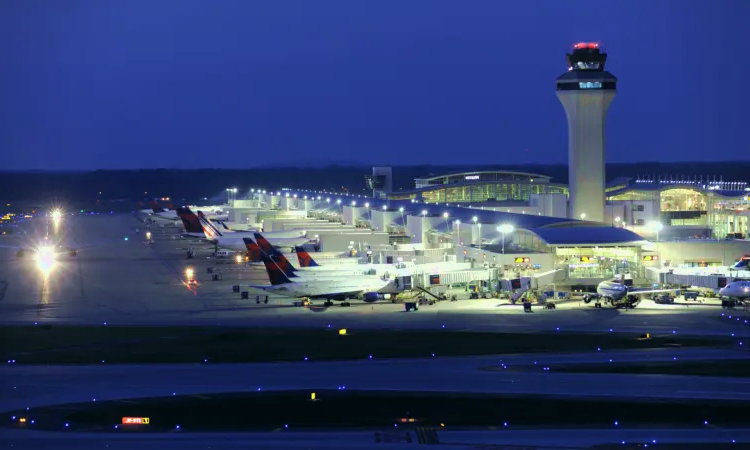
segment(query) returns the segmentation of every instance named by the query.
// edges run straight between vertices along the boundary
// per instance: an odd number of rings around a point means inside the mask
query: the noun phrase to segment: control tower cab
[[[577,43],[567,57],[568,71],[556,79],[557,95],[565,110],[568,122],[569,180],[569,218],[603,222],[605,213],[605,125],[608,108],[616,92],[616,77],[604,70],[607,56],[597,43]]]

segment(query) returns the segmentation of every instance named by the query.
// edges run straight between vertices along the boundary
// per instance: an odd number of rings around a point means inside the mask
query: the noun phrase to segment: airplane
[[[345,258],[330,258],[324,265],[318,264],[306,250],[300,246],[295,246],[295,253],[296,253],[300,268],[306,269],[325,270],[341,270],[348,265],[353,264],[359,264],[360,262],[358,258],[349,257]]]
[[[269,256],[277,265],[287,277],[291,279],[300,278],[309,279],[338,278],[344,276],[356,278],[371,278],[376,275],[376,271],[372,269],[355,269],[339,268],[336,270],[316,270],[322,267],[309,267],[302,269],[296,269],[285,256],[258,233],[257,244],[247,237],[243,238],[247,246],[248,250],[254,246]]]
[[[286,231],[263,233],[266,237],[272,240],[288,238],[297,238],[306,236],[306,232],[301,230],[294,230],[290,231]],[[227,227],[223,222],[219,222],[224,230],[220,232],[232,237],[233,233],[257,233],[259,230],[233,230]],[[207,217],[199,210],[198,214],[215,232],[219,232],[219,229],[212,222],[211,218]]]
[[[746,280],[739,280],[737,281],[733,281],[729,283],[724,287],[719,290],[719,294],[723,297],[728,297],[737,299],[741,302],[750,299],[750,281]]]
[[[207,239],[212,241],[221,247],[234,250],[243,251],[247,249],[245,242],[242,239],[250,233],[234,232],[224,234],[210,224],[205,217],[199,213],[199,218],[204,232]],[[284,246],[288,246],[301,245],[308,242],[308,239],[304,237],[299,237],[295,238],[270,238],[270,241],[277,245]]]
[[[326,299],[324,306],[331,306],[334,300],[341,301],[341,306],[350,306],[348,299],[353,298],[368,292],[376,292],[386,287],[389,281],[374,277],[370,277],[366,280],[353,280],[349,277],[342,277],[335,279],[302,279],[298,281],[291,281],[280,268],[265,252],[261,252],[261,258],[267,271],[271,285],[255,286],[250,287],[272,292],[284,296],[294,298],[322,298]],[[364,295],[365,300],[377,297]]]
[[[151,217],[172,221],[176,221],[181,220],[177,211],[178,208],[172,208],[170,204],[168,209],[162,208],[155,200],[151,200],[151,209],[140,210],[142,213],[147,214]],[[228,218],[228,215],[224,214],[218,214],[216,208],[217,207],[207,207],[215,210],[209,214],[209,217],[216,220],[224,220]],[[194,209],[199,207],[193,206]]]
[[[596,294],[584,294],[583,301],[588,304],[592,299],[601,299],[613,306],[623,306],[635,307],[639,301],[639,296],[649,294],[674,292],[679,289],[636,290],[628,287],[617,280],[601,281],[597,286]]]

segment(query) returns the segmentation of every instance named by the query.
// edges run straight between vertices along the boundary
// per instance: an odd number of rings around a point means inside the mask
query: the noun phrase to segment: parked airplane
[[[205,216],[202,211],[198,211],[198,215],[208,224],[215,233],[224,234],[227,236],[234,236],[236,233],[250,236],[250,233],[257,233],[257,230],[239,231],[241,230],[232,230],[225,226],[221,227],[225,229],[221,232],[218,227],[212,223],[211,218]],[[267,238],[274,240],[298,238],[306,236],[306,232],[302,230],[292,230],[290,231],[286,231],[263,233]],[[305,243],[309,240],[305,239]]]
[[[177,212],[178,208],[174,208],[170,204],[168,209],[161,207],[155,200],[151,200],[151,209],[140,210],[142,213],[147,214],[152,218],[156,218],[173,221],[178,221],[180,218]],[[211,207],[202,207],[211,211],[208,216],[212,219],[217,220],[226,220],[229,216],[221,213],[221,209],[215,206]],[[191,207],[196,209],[199,207],[193,206]]]
[[[631,288],[623,284],[617,280],[603,281],[597,285],[596,294],[590,294],[584,295],[583,299],[585,303],[589,303],[593,299],[601,299],[610,304],[616,306],[625,304],[625,306],[635,307],[640,300],[639,296],[657,293],[663,293],[674,292],[678,289],[639,290]]]
[[[214,242],[220,247],[240,251],[244,251],[248,248],[242,238],[248,235],[245,233],[230,233],[224,234],[214,227],[211,226],[206,219],[199,214],[199,218],[206,238]],[[308,241],[307,238],[299,237],[301,238],[277,238],[273,239],[274,243],[282,242],[278,245],[287,246],[302,245]]]
[[[309,267],[302,269],[296,269],[285,256],[262,236],[258,233],[257,244],[247,237],[243,238],[249,249],[252,243],[259,247],[260,250],[266,254],[276,263],[286,276],[293,280],[298,277],[307,279],[314,278],[318,279],[327,278],[336,278],[344,276],[357,278],[358,277],[364,277],[371,278],[377,274],[375,270],[363,265],[362,267],[354,266],[351,267],[347,266],[339,267],[334,270],[317,270],[322,268],[321,266],[315,267]]]
[[[719,289],[719,294],[724,297],[728,297],[737,299],[743,301],[750,299],[750,281],[744,280],[740,281],[733,281],[729,283],[723,288]]]
[[[295,249],[300,268],[306,269],[323,270],[345,270],[349,265],[356,264],[361,264],[358,258],[351,257],[341,258],[330,258],[322,265],[317,263],[307,251],[302,246],[296,246]]]
[[[271,285],[259,286],[251,286],[251,287],[271,292],[288,297],[297,298],[326,298],[325,306],[332,306],[332,300],[342,301],[341,306],[350,306],[348,299],[357,297],[367,292],[376,292],[387,286],[390,281],[371,276],[366,279],[353,279],[349,277],[341,277],[334,279],[301,279],[297,281],[290,280],[279,267],[265,252],[261,252],[261,256],[267,271]],[[364,295],[365,299],[378,297]]]

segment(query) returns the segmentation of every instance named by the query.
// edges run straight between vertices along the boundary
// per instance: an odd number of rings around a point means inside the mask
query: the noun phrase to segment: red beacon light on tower
[[[575,50],[588,49],[597,49],[599,48],[599,44],[594,42],[582,42],[574,44],[574,48]]]

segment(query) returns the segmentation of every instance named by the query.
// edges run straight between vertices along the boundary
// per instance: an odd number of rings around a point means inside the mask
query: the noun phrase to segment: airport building
[[[671,176],[641,178],[619,178],[609,183],[606,192],[609,208],[608,217],[617,224],[621,224],[642,235],[655,238],[658,230],[660,240],[692,238],[737,239],[746,239],[748,230],[748,217],[750,213],[750,189],[745,182],[728,182],[707,180],[702,178]]]
[[[366,254],[369,262],[448,265],[466,273],[430,274],[422,279],[458,280],[481,275],[477,280],[496,281],[498,286],[510,279],[527,279],[526,287],[565,283],[591,286],[618,276],[649,283],[650,272],[663,270],[665,266],[683,268],[725,266],[750,253],[747,241],[750,189],[746,184],[687,177],[655,177],[617,178],[605,184],[604,125],[608,108],[616,92],[616,78],[604,69],[607,55],[594,43],[580,43],[567,55],[568,71],[556,79],[557,95],[564,108],[568,123],[569,184],[562,184],[543,174],[497,170],[442,174],[416,178],[412,190],[393,192],[392,168],[377,166],[364,178],[373,195],[366,196],[320,191],[255,191],[245,200],[233,199],[230,218],[270,231],[305,230],[318,251],[330,254]]]
[[[508,171],[481,171],[473,172],[450,174],[415,179],[415,189],[389,194],[388,200],[405,200],[430,204],[450,204],[466,206],[474,206],[481,209],[558,217],[567,217],[567,201],[568,189],[566,185],[552,182],[550,177],[538,174]]]

